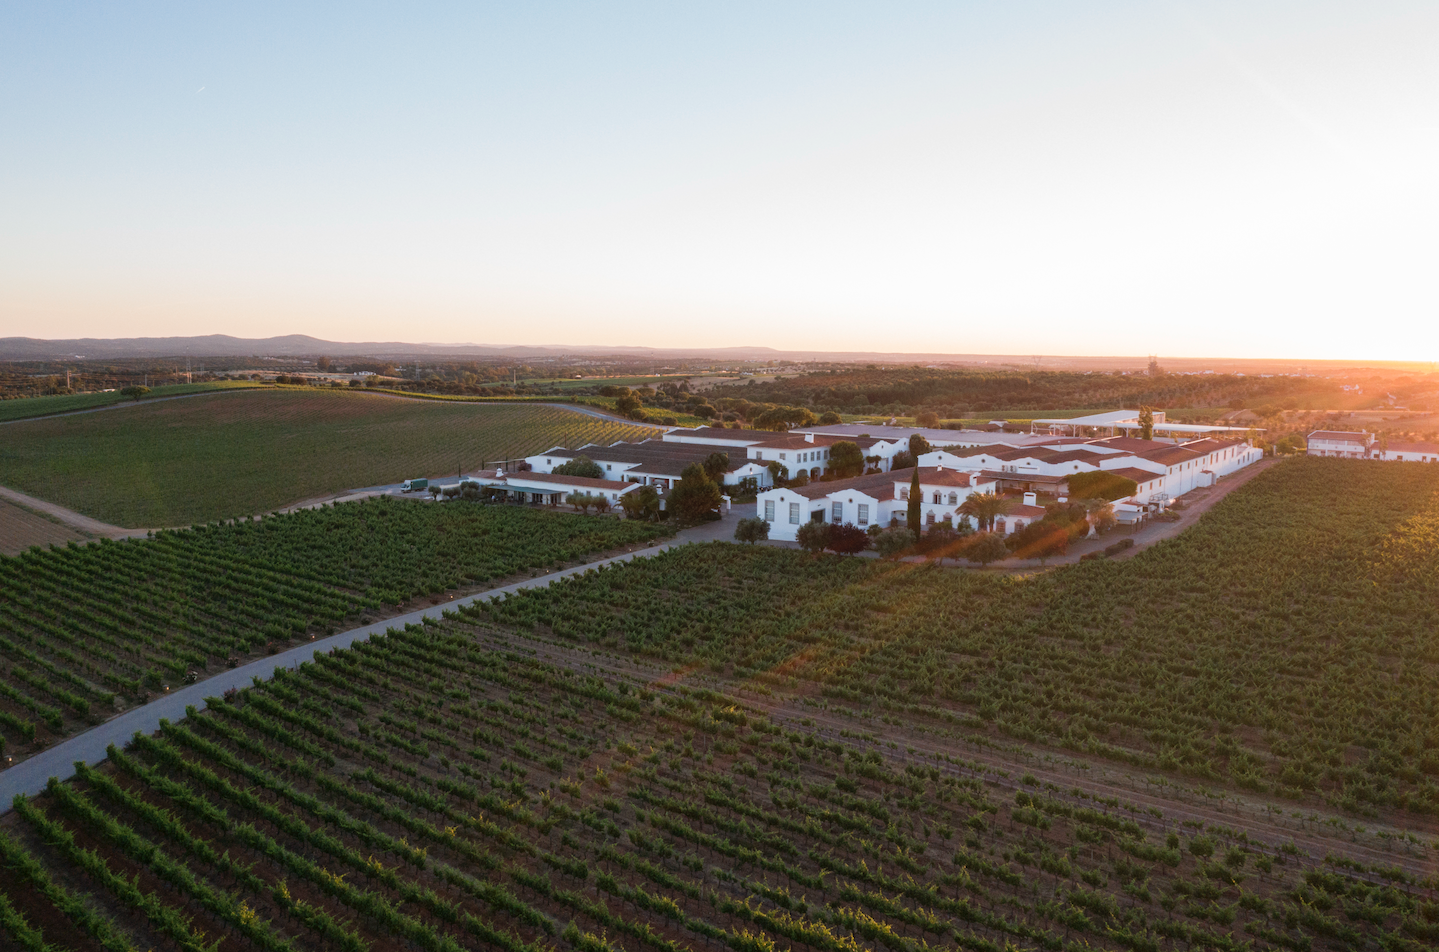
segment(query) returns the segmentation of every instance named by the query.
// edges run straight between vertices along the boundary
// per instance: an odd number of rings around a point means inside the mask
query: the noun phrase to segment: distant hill
[[[749,361],[781,360],[832,363],[915,364],[1001,370],[1070,370],[1085,371],[1144,370],[1148,357],[1115,355],[1107,356],[1021,355],[838,351],[787,351],[758,346],[677,348],[589,345],[497,345],[396,342],[335,342],[298,334],[256,339],[219,335],[144,338],[47,340],[23,337],[0,338],[0,361],[191,357],[467,357],[553,358],[566,356]],[[1361,367],[1410,372],[1435,372],[1432,362],[1364,361],[1336,361],[1160,356],[1159,361],[1166,370],[1183,372],[1326,373]]]
[[[570,354],[656,356],[714,356],[735,359],[777,359],[781,353],[768,347],[745,347],[690,349],[664,349],[630,346],[604,347],[576,347],[529,345],[504,346],[397,342],[334,342],[299,334],[256,339],[241,338],[225,335],[144,338],[47,340],[23,337],[0,338],[0,360],[38,360],[130,358],[191,356],[229,357],[258,356],[290,357],[307,356],[400,356],[404,355],[493,356],[556,356]]]

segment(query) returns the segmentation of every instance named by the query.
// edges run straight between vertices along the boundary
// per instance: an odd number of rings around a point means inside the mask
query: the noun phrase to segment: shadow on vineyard
[[[1124,562],[1089,562],[1021,580],[756,547],[690,547],[509,599],[488,609],[487,621],[722,671],[767,690],[801,692],[814,683],[831,704],[902,715],[952,731],[992,730],[1154,770],[1174,771],[1299,800],[1318,792],[1332,805],[1363,813],[1395,807],[1431,815],[1439,811],[1439,573],[1433,571],[1439,515],[1439,468],[1300,458],[1273,469],[1233,494],[1181,536]]]
[[[652,540],[668,531],[651,524],[458,502],[436,505],[379,497],[372,500],[158,533],[155,538],[28,551],[15,558],[0,557],[0,654],[0,754],[28,753],[190,678],[204,677],[244,657],[352,627],[363,617],[382,617],[413,598],[486,587],[512,575],[570,564],[607,550]]]
[[[703,947],[752,952],[808,947],[832,952],[1037,949],[1421,948],[1437,934],[1431,888],[1397,867],[1374,867],[1257,840],[1227,827],[1176,823],[1157,810],[1007,774],[946,754],[903,756],[857,736],[802,723],[788,729],[724,694],[610,674],[600,677],[487,645],[466,611],[329,654],[134,741],[33,800],[20,797],[0,828],[0,922],[31,949],[51,940],[76,948],[206,948],[207,936],[226,936],[234,947],[265,949],[480,949],[680,952]]]

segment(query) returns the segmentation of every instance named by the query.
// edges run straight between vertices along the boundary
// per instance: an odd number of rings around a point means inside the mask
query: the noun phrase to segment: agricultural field
[[[86,540],[87,536],[42,514],[0,498],[0,555],[15,555],[32,546],[41,546]]]
[[[565,661],[537,658],[465,611],[326,655],[262,686],[235,693],[110,753],[109,761],[33,798],[18,797],[0,827],[0,921],[17,948],[128,949],[384,949],[633,952],[824,950],[830,952],[1044,949],[1422,949],[1439,938],[1433,886],[1400,866],[1313,855],[1291,841],[1267,842],[1226,826],[1176,819],[1159,810],[1009,774],[945,753],[884,748],[859,733],[773,719],[755,706],[636,670],[595,669],[578,650]]]
[[[1439,466],[1299,458],[1274,467],[1229,496],[1183,534],[1122,562],[1090,561],[1022,579],[759,547],[692,546],[546,590],[523,593],[487,608],[488,622],[689,666],[700,665],[782,694],[817,691],[835,707],[906,718],[940,731],[983,731],[1122,763],[1366,814],[1399,811],[1433,821],[1439,806]]]
[[[112,524],[140,528],[174,527],[257,514],[348,489],[396,483],[406,478],[476,470],[486,461],[517,458],[554,446],[642,438],[656,431],[555,407],[417,400],[345,391],[298,389],[243,392],[140,405],[115,411],[8,424],[0,445],[0,482]]]
[[[0,400],[0,422],[41,417],[132,402],[130,398],[116,392],[99,392]],[[170,385],[153,387],[145,400],[224,390],[256,388],[256,384],[246,381],[216,381],[203,383]]]
[[[606,550],[650,541],[667,531],[655,524],[462,502],[428,504],[379,498],[252,520],[159,532],[154,538],[30,550],[0,563],[0,754],[22,757],[186,680],[210,675],[226,664],[283,645],[353,627],[413,599],[444,592],[492,587],[511,575],[571,564]]]

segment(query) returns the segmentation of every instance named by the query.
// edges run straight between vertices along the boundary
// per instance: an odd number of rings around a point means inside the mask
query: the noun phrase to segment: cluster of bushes
[[[577,511],[587,513],[592,506],[597,513],[606,513],[610,508],[610,503],[603,493],[592,493],[576,491],[566,495],[565,502],[570,505]]]

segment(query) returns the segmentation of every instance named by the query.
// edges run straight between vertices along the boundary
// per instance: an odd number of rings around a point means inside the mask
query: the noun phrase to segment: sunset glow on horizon
[[[9,7],[0,18],[0,335],[38,338],[306,334],[331,340],[716,347],[879,352],[1211,355],[1308,359],[1439,360],[1439,231],[1439,7],[1421,3],[1028,4],[732,5],[707,10],[656,4],[426,7],[249,5],[231,9],[154,6]]]

